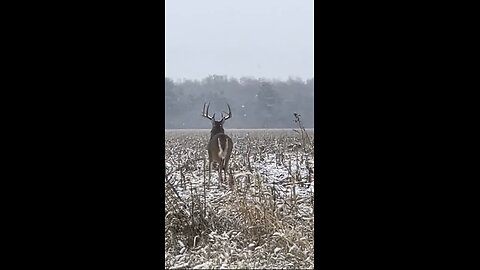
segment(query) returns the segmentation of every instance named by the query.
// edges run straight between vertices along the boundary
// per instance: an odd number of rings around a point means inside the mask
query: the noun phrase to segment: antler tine
[[[207,106],[207,112],[206,113],[209,119],[211,120],[215,118],[215,113],[211,116],[209,116],[208,112],[210,104],[210,101]]]
[[[208,103],[208,105],[205,102],[204,104],[202,114],[202,116],[209,119],[210,120],[214,119],[214,114],[213,116],[209,116],[208,113],[210,103]],[[205,112],[205,106],[207,105],[206,110]]]
[[[227,120],[227,119],[231,118],[232,114],[231,115],[231,110],[229,105],[227,102],[227,106],[229,110],[228,114],[227,112],[223,112],[228,115],[226,116],[228,117],[224,118],[222,113],[222,116],[223,120]]]

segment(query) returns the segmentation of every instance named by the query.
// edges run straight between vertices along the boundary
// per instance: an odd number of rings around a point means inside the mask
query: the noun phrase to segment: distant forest
[[[169,78],[165,77],[165,129],[186,129],[207,128],[211,127],[209,120],[201,116],[204,103],[210,102],[209,115],[215,114],[216,119],[220,121],[222,112],[228,112],[227,103],[231,106],[232,118],[227,120],[225,124],[225,129],[232,128],[291,128],[295,127],[293,112],[301,115],[301,120],[305,128],[313,128],[314,108],[314,79],[304,80],[291,78],[285,81],[248,78],[235,79],[224,76],[213,75],[201,80],[186,80],[174,81]]]

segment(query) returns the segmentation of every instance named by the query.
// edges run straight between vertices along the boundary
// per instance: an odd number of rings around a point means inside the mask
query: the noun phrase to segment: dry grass
[[[166,201],[165,232],[165,268],[173,269],[184,268],[202,269],[225,268],[233,269],[272,268],[313,269],[314,255],[314,201],[313,197],[314,179],[314,170],[313,141],[307,145],[293,130],[226,130],[234,142],[231,164],[230,180],[219,186],[217,172],[212,170],[212,181],[208,184],[208,170],[206,146],[209,136],[209,131],[205,130],[195,131],[166,131],[166,161],[165,194]]]

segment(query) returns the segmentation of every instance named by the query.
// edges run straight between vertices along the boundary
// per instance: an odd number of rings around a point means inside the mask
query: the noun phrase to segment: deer
[[[229,105],[227,102],[227,106],[229,111],[228,113],[224,112],[226,114],[226,118],[222,112],[222,117],[220,121],[215,121],[215,112],[211,117],[208,113],[210,103],[204,103],[202,114],[202,116],[210,120],[211,120],[212,128],[210,134],[210,139],[207,145],[207,148],[209,160],[209,183],[211,176],[211,167],[213,162],[219,163],[218,164],[219,185],[221,186],[222,178],[222,169],[226,180],[227,178],[227,173],[228,165],[232,151],[233,147],[233,143],[230,137],[224,133],[223,125],[225,121],[231,118],[232,116],[231,110]]]

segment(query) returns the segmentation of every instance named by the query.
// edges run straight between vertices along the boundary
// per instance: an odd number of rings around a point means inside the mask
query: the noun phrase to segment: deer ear
[[[225,120],[222,116],[221,122],[222,126]]]

